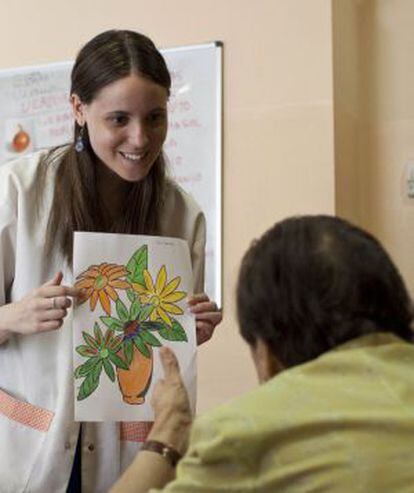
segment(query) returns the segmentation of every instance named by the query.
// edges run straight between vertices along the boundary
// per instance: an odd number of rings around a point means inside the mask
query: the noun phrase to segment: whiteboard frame
[[[216,280],[216,297],[215,301],[220,309],[224,300],[222,299],[223,281],[222,271],[223,269],[223,44],[220,40],[198,44],[179,46],[178,47],[160,48],[161,53],[176,52],[209,48],[217,48],[216,69],[216,98],[217,102],[216,113],[216,138],[215,161],[215,176],[216,184],[215,203],[217,223],[215,226],[215,234],[216,242],[214,246],[215,248],[216,261],[214,267],[214,277]]]

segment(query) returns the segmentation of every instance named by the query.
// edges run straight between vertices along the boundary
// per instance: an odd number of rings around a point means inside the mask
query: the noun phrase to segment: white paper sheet
[[[74,308],[73,333],[73,346],[75,401],[75,419],[79,421],[153,421],[153,413],[150,403],[153,387],[157,380],[163,377],[157,344],[170,347],[178,357],[183,378],[194,410],[196,393],[196,350],[195,319],[186,306],[186,298],[192,294],[192,274],[189,250],[186,242],[179,239],[148,236],[76,232],[74,242],[74,283],[83,290],[85,300]]]

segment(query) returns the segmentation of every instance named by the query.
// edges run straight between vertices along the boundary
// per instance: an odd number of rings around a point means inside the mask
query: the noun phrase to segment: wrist
[[[145,451],[154,452],[159,454],[166,459],[166,460],[172,467],[176,467],[178,461],[182,458],[182,454],[178,452],[175,448],[170,446],[163,442],[156,440],[146,440],[143,444],[141,450]]]
[[[162,415],[156,417],[154,424],[148,436],[148,440],[152,440],[159,441],[177,450],[181,454],[185,453],[187,447],[188,439],[192,421],[191,416]]]

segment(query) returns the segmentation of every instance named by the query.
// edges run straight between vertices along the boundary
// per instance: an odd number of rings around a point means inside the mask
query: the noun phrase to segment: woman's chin
[[[118,178],[128,182],[133,183],[141,181],[147,177],[150,170],[152,166],[147,165],[138,163],[127,163],[123,164],[110,165],[103,163],[105,167],[110,173],[114,179]]]

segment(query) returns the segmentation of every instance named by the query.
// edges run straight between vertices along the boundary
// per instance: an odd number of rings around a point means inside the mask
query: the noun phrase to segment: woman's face
[[[129,182],[136,182],[145,178],[159,155],[167,133],[167,105],[168,95],[166,89],[150,80],[137,75],[129,75],[110,84],[101,89],[90,104],[83,104],[76,94],[72,94],[72,104],[76,120],[80,126],[87,125],[90,144],[98,159],[120,177]]]

